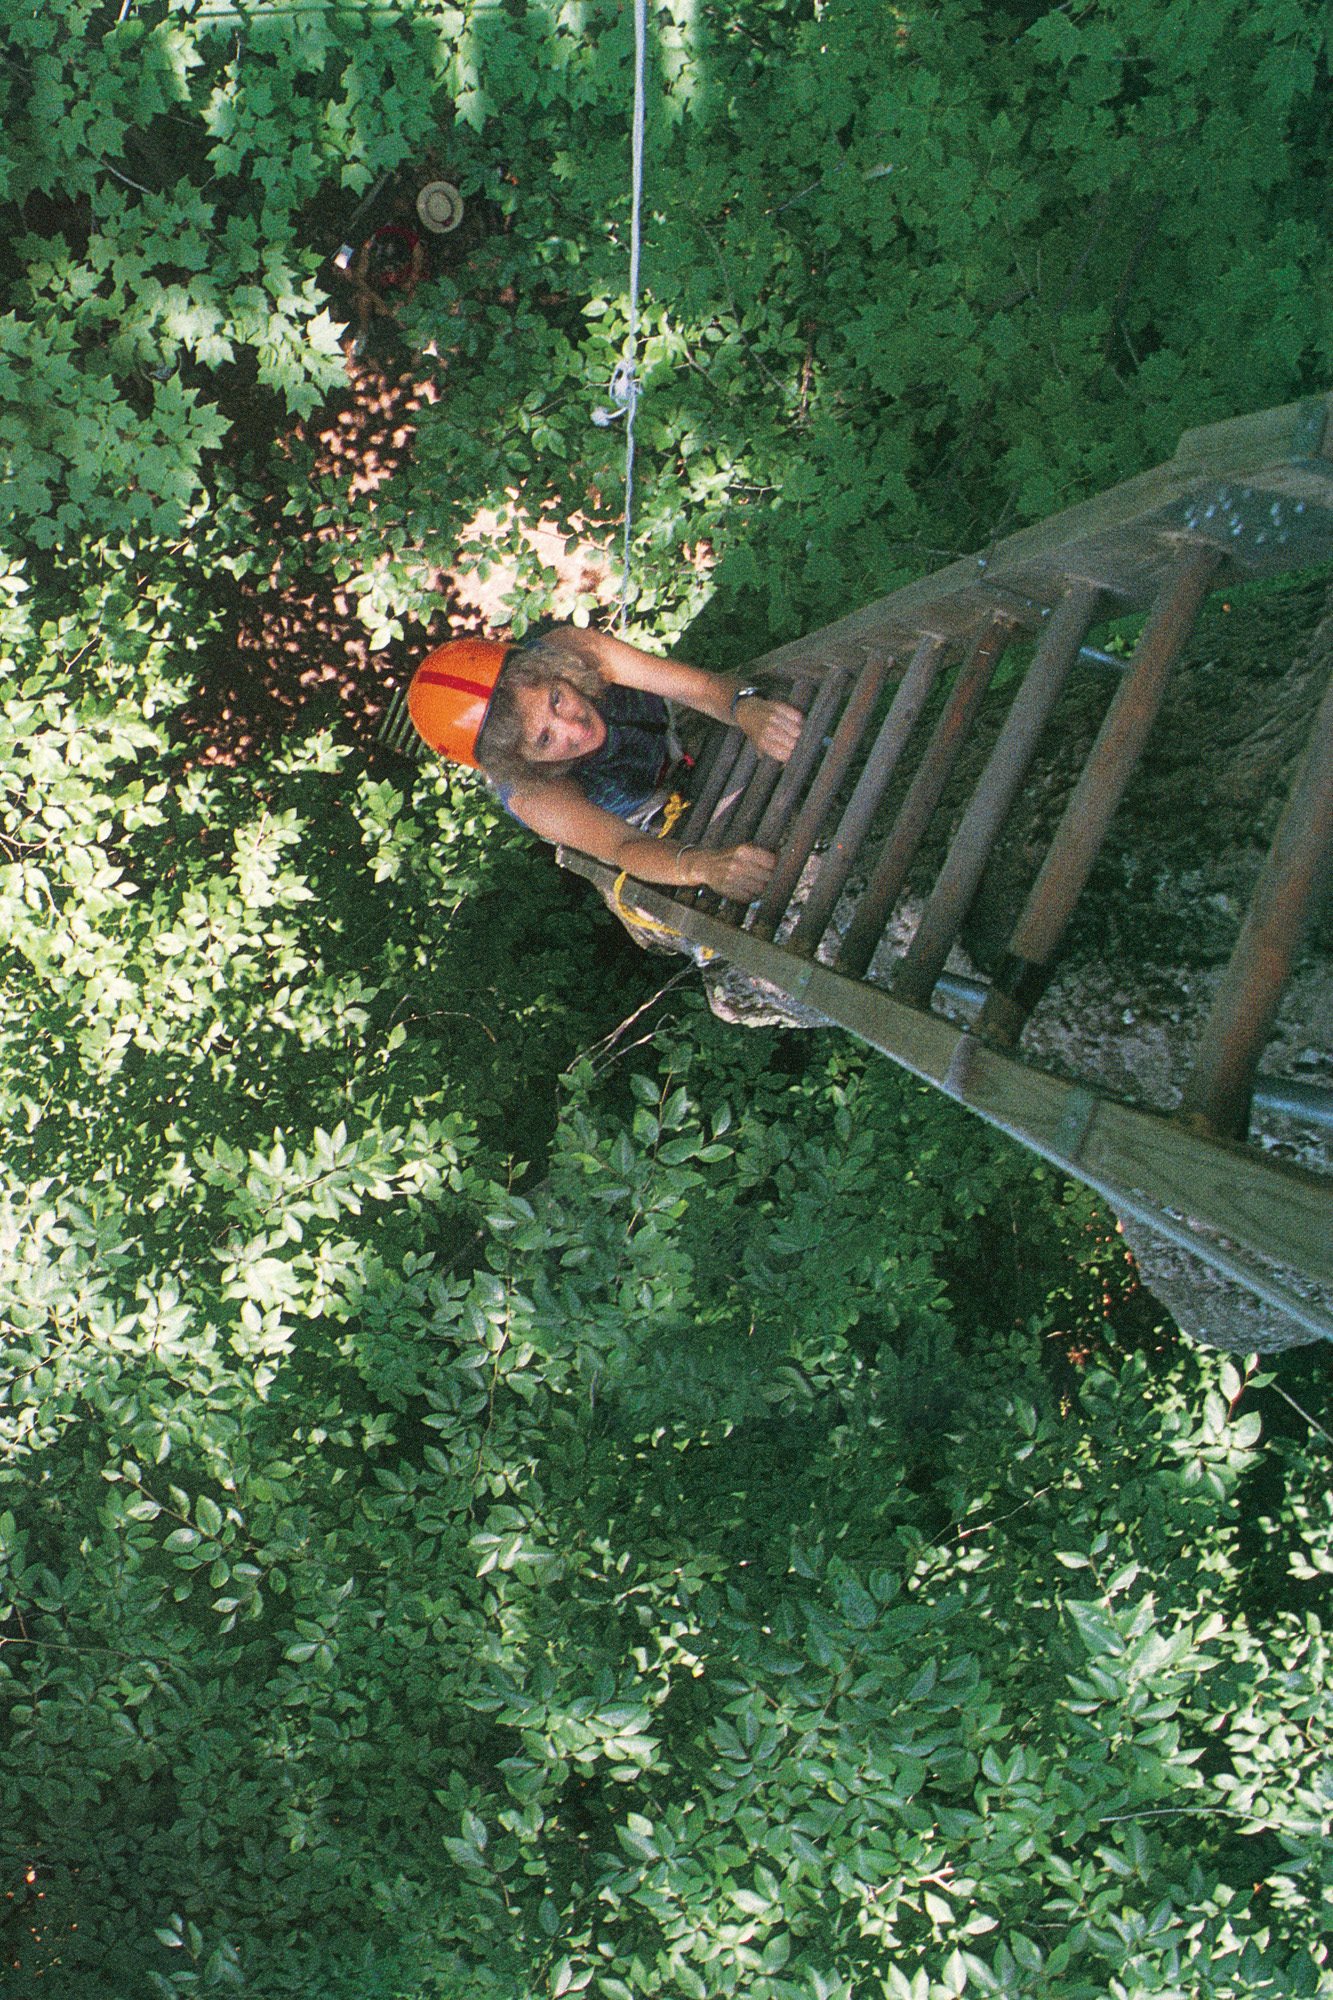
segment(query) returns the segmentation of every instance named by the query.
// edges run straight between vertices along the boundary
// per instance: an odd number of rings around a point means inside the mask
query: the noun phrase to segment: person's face
[[[519,688],[515,698],[523,729],[523,752],[528,761],[557,763],[581,758],[600,748],[606,737],[606,722],[594,705],[566,681],[558,680],[540,686]]]

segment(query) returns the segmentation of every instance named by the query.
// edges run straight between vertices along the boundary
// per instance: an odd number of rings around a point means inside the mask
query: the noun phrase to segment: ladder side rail
[[[1185,433],[1173,459],[899,589],[802,639],[760,654],[745,670],[758,676],[779,673],[810,648],[877,644],[903,651],[919,631],[928,627],[966,644],[994,606],[996,590],[1008,594],[1013,615],[1035,628],[1060,598],[1069,573],[1096,579],[1124,613],[1149,607],[1162,582],[1162,537],[1172,532],[1214,543],[1245,577],[1271,576],[1324,558],[1333,515],[1333,398],[1332,394]]]
[[[632,904],[824,1017],[968,1107],[1107,1200],[1323,1338],[1333,1339],[1333,1315],[1268,1277],[1268,1262],[1288,1266],[1314,1285],[1333,1283],[1333,1231],[1329,1230],[1330,1192],[1327,1178],[1230,1142],[1192,1132],[1170,1116],[1141,1110],[1102,1096],[1086,1085],[1050,1075],[980,1041],[974,1033],[812,960],[796,960],[784,947],[728,927],[702,911],[683,908],[647,884],[631,883],[626,893]],[[614,883],[613,870],[571,851],[565,864],[605,891]],[[1184,1215],[1230,1239],[1230,1249],[1189,1227]]]

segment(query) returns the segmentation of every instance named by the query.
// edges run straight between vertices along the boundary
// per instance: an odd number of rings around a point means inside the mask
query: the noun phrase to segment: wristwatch
[[[735,691],[731,699],[729,710],[730,717],[734,722],[739,703],[745,699],[759,695],[761,691],[756,685],[744,685]]]

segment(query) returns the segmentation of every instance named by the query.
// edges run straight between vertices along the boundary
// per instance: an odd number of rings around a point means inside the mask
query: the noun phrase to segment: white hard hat
[[[416,210],[422,225],[433,233],[447,233],[458,227],[464,212],[464,202],[459,190],[447,181],[437,180],[422,186],[416,198]]]

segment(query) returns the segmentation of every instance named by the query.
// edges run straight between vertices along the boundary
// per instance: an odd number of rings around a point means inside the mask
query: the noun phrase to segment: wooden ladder
[[[789,693],[807,715],[798,748],[786,767],[755,756],[737,729],[715,731],[694,773],[694,801],[681,837],[715,847],[749,839],[778,852],[766,895],[748,911],[709,896],[630,884],[627,901],[888,1055],[1099,1192],[1122,1215],[1151,1228],[1321,1336],[1333,1339],[1333,1204],[1328,1180],[1245,1143],[1260,1061],[1333,845],[1333,690],[1325,697],[1174,1114],[1147,1111],[1034,1067],[1017,1055],[1025,1024],[1050,979],[1072,916],[1159,713],[1171,671],[1211,590],[1333,558],[1333,395],[1186,433],[1172,461],[753,662],[744,674]],[[945,966],[1033,763],[1039,740],[1081,655],[1116,666],[1085,643],[1097,622],[1146,610],[1146,619],[990,982],[951,981]],[[1019,639],[1036,645],[962,816],[951,826],[911,944],[881,985],[866,977],[1005,651]],[[569,852],[564,864],[609,890],[612,871]],[[931,1010],[942,991],[975,1014],[965,1027]],[[829,926],[850,885],[861,884],[842,934]],[[1308,1090],[1308,1115],[1327,1118],[1330,1105]],[[894,779],[896,807],[886,828],[881,809]]]

